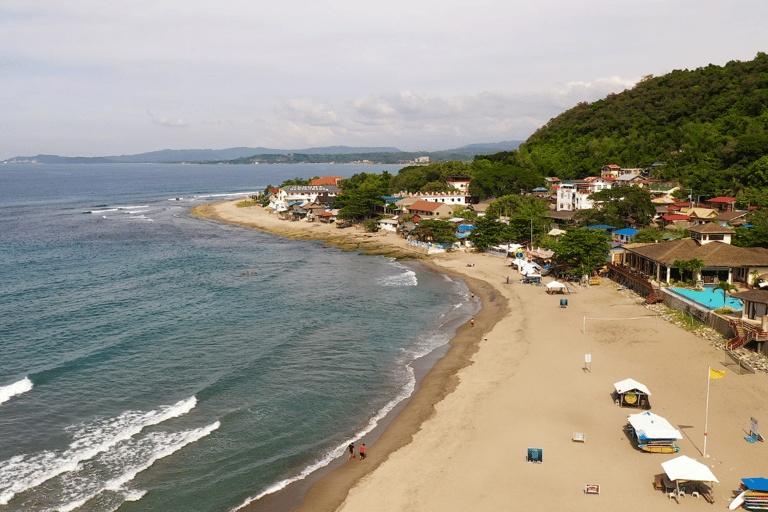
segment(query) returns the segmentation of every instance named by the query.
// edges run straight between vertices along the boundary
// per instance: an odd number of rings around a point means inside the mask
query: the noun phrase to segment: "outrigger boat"
[[[655,443],[651,444],[638,444],[638,448],[644,451],[651,453],[675,453],[679,451],[679,447],[674,444],[658,444]]]

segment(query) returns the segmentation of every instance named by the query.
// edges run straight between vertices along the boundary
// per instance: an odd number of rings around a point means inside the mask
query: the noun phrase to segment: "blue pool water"
[[[737,310],[743,309],[743,304],[741,300],[727,296],[724,304],[723,299],[723,291],[715,288],[708,288],[702,291],[698,291],[680,288],[672,288],[670,289],[710,309],[717,309],[725,306]]]

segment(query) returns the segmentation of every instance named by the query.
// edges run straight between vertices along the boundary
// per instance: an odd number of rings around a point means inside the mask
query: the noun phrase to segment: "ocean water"
[[[126,165],[3,165],[0,174],[0,511],[230,511],[251,500],[303,477],[342,454],[347,444],[369,431],[393,407],[414,390],[413,361],[445,343],[474,311],[465,284],[410,263],[343,252],[318,242],[295,241],[249,229],[193,218],[186,213],[192,206],[256,191],[296,176],[351,175],[358,172],[398,171],[396,166],[270,165],[244,166]]]

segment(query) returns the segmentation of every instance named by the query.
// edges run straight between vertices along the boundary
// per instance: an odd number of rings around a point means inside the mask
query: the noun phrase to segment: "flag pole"
[[[709,367],[707,373],[707,383],[708,381],[707,390],[706,404],[705,417],[704,437],[703,452],[703,457],[707,457],[706,453],[707,437],[708,413],[708,408],[710,388],[711,374],[711,367]]]

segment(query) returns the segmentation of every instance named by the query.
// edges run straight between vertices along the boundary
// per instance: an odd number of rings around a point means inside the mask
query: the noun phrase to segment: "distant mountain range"
[[[284,150],[259,147],[253,148],[242,147],[214,150],[216,149],[163,150],[131,155],[95,157],[65,157],[54,155],[20,156],[4,160],[1,164],[19,163],[42,164],[125,163],[167,163],[190,162],[223,162],[263,155],[350,155],[401,154],[407,158],[415,154],[431,155],[446,154],[483,154],[517,149],[523,141],[506,141],[497,143],[481,144],[473,144],[450,150],[434,152],[406,152],[394,147],[359,147],[337,146],[319,147],[291,150]]]

